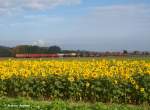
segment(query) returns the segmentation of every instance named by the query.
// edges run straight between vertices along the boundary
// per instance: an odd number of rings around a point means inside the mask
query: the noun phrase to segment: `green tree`
[[[11,49],[8,47],[0,46],[0,57],[11,57],[12,55]]]
[[[51,46],[48,48],[48,52],[51,53],[60,53],[61,52],[61,48],[58,46]]]

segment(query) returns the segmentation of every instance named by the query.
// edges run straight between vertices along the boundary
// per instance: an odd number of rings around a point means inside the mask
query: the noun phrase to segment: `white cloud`
[[[52,8],[60,5],[64,5],[79,4],[80,2],[80,0],[24,0],[25,2],[24,3],[25,5],[24,6],[28,8],[35,9],[43,9]]]
[[[48,43],[42,40],[38,40],[38,41],[33,42],[33,45],[37,45],[38,46],[44,47],[48,46]]]
[[[44,10],[52,8],[63,5],[75,5],[80,4],[81,0],[0,0],[0,14],[5,14],[10,12],[14,10],[24,10],[28,9],[31,10],[29,9],[36,10]]]

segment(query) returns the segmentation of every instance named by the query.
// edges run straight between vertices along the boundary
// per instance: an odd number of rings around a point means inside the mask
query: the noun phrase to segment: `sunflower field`
[[[107,103],[111,102],[114,103],[142,104],[140,103],[146,102],[150,103],[150,61],[140,60],[123,59],[123,60],[108,59],[94,60],[90,61],[86,60],[87,61],[73,60],[69,61],[65,60],[64,61],[50,60],[16,60],[11,59],[5,60],[0,61],[0,97],[23,97],[39,99],[50,100],[58,99],[80,101],[89,101],[93,102],[98,101]]]

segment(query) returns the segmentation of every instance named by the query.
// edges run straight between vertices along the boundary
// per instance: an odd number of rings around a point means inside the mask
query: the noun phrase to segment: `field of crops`
[[[107,102],[123,103],[134,104],[140,104],[144,102],[150,103],[150,60],[142,59],[144,60],[138,59],[129,59],[104,59],[82,60],[75,60],[77,59],[69,60],[24,60],[6,59],[0,61],[0,96],[14,97],[19,96],[28,98],[32,98],[50,100],[58,99],[80,101],[85,101],[96,102],[94,101]]]

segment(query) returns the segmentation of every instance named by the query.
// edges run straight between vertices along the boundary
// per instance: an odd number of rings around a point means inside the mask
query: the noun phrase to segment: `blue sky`
[[[38,45],[43,46],[56,45],[60,45],[64,49],[80,49],[84,50],[113,51],[118,51],[126,49],[129,50],[137,50],[150,51],[150,0],[20,0],[0,0],[0,45],[12,46],[24,44]]]

